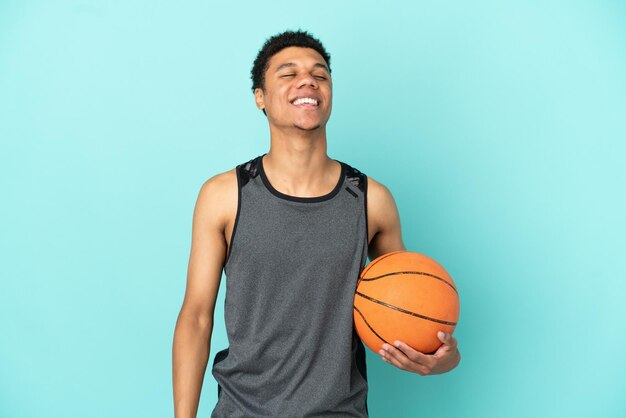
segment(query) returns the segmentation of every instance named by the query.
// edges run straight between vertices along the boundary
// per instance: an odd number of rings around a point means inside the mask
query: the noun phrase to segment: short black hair
[[[299,30],[294,31],[288,30],[271,37],[267,39],[262,47],[259,51],[255,60],[251,71],[252,87],[253,93],[256,88],[265,89],[265,73],[268,68],[270,58],[283,49],[289,47],[298,47],[311,48],[317,51],[324,59],[328,67],[329,73],[331,72],[330,63],[330,55],[326,50],[320,41],[307,31]]]

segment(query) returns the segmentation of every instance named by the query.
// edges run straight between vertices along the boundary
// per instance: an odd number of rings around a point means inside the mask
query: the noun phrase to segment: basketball
[[[353,314],[356,331],[364,344],[377,354],[384,342],[392,345],[395,340],[403,341],[416,350],[428,354],[435,352],[442,344],[437,335],[438,330],[452,334],[457,324],[460,307],[458,294],[455,283],[443,267],[433,259],[419,253],[407,251],[395,251],[380,256],[373,260],[364,268],[359,277],[355,293]]]

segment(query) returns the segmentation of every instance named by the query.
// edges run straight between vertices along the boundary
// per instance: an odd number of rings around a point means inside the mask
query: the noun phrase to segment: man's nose
[[[300,88],[305,86],[308,85],[314,88],[315,88],[319,87],[315,79],[311,74],[305,73],[298,81],[297,85],[299,89]]]

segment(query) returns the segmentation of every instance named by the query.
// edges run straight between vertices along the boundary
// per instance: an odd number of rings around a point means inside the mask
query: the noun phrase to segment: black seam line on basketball
[[[449,286],[458,294],[457,290],[454,286],[444,279],[435,275],[429,273],[416,271],[401,271],[399,272],[395,272],[389,273],[379,276],[368,278],[363,278],[362,281],[371,281],[375,280],[389,276],[404,274],[410,274],[428,276],[434,278],[443,282]]]
[[[354,307],[353,307],[356,311],[361,317],[365,323],[369,328],[379,339],[388,344],[390,344],[390,343],[379,335],[369,323],[365,318],[358,308]]]
[[[411,315],[419,318],[446,325],[456,326],[456,322],[451,322],[437,319],[422,315],[409,311],[403,309],[376,299],[369,296],[361,293],[357,291],[356,294],[362,297],[371,301],[403,313]]]
[[[368,266],[365,266],[364,270],[365,274],[368,271],[375,265],[379,262],[388,257],[394,255],[400,251],[395,251],[397,252],[391,252],[384,255],[378,257],[367,265]],[[359,278],[358,282],[359,282],[363,279]]]

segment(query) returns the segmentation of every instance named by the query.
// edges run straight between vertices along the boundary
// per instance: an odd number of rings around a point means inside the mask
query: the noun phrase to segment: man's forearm
[[[173,389],[175,418],[196,418],[202,385],[210,351],[210,341],[212,330],[212,322],[202,322],[198,318],[182,314],[178,318],[174,334],[172,355],[173,377]]]

